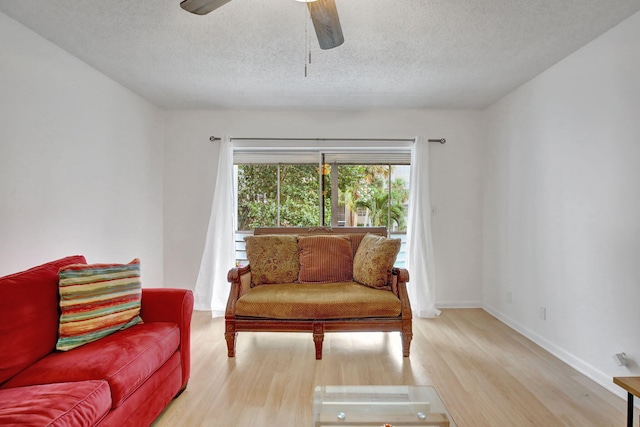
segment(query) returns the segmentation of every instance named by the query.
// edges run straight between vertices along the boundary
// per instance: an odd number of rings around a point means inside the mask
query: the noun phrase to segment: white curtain
[[[209,224],[204,249],[194,293],[195,305],[195,310],[211,311],[213,317],[223,316],[229,292],[229,284],[226,280],[229,269],[235,266],[235,204],[233,170],[233,143],[226,136],[220,146],[217,174]]]
[[[411,150],[411,168],[406,257],[406,266],[410,275],[410,281],[407,286],[413,313],[419,317],[434,317],[441,312],[436,309],[434,291],[435,287],[434,260],[431,227],[431,214],[429,168],[429,144],[417,136]]]

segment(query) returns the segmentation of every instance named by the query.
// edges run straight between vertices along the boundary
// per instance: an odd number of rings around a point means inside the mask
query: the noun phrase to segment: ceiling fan
[[[309,10],[310,14],[319,43],[321,49],[332,49],[342,44],[344,39],[336,7],[335,0],[296,0],[306,2]],[[232,0],[184,0],[179,4],[183,9],[189,12],[200,15],[205,15],[222,6]]]

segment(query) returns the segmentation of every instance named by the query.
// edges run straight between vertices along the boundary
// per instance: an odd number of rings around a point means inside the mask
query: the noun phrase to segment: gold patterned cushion
[[[298,236],[298,242],[300,269],[298,281],[302,283],[324,283],[346,281],[352,281],[353,256],[350,238],[344,235],[319,235],[315,236]]]
[[[373,289],[354,282],[338,282],[340,283],[311,284],[293,283],[254,287],[238,299],[234,310],[237,316],[283,319],[331,319],[391,317],[398,317],[401,312],[401,302],[392,292]]]
[[[354,280],[369,287],[380,289],[389,289],[387,279],[391,272],[401,245],[400,239],[392,239],[367,233],[362,240],[355,255],[354,259],[353,272]]]
[[[298,279],[299,265],[297,239],[297,235],[262,235],[258,236],[245,236],[247,258],[251,267],[251,271],[252,285],[270,284],[295,282]]]
[[[351,240],[352,253],[354,258],[355,258],[355,254],[357,253],[357,249],[362,240],[366,234],[360,233],[355,233],[351,234],[348,234]]]

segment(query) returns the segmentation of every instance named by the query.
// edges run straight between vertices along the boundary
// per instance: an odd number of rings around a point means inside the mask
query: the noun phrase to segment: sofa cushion
[[[181,354],[177,351],[168,361],[118,407],[112,410],[104,421],[100,423],[99,427],[115,426],[122,427],[153,426],[155,420],[160,414],[172,401],[182,388],[181,381]],[[190,427],[189,423],[182,420],[172,425]]]
[[[389,289],[387,282],[400,249],[401,239],[392,239],[371,234],[367,234],[362,240],[358,248],[354,258],[353,275],[355,281],[370,287],[380,289]]]
[[[102,338],[119,330],[128,328],[140,322],[141,283],[140,278],[140,259],[134,259],[130,264],[76,264],[61,268],[59,272],[59,285],[61,314],[59,328],[59,337],[55,349],[66,351]]]
[[[360,233],[352,233],[347,235],[350,237],[352,250],[353,257],[355,260],[355,255],[360,244],[362,240],[366,234]]]
[[[85,262],[85,258],[81,256],[70,256],[35,267],[28,270],[0,278],[0,311],[2,318],[0,325],[0,383],[1,384],[55,349],[57,335],[59,315],[58,294],[58,270],[66,265]]]
[[[113,408],[117,407],[175,353],[178,348],[180,337],[180,332],[177,324],[165,322],[152,322],[145,324],[139,324],[69,351],[63,352],[54,352],[29,367],[4,384],[2,388],[54,383],[68,381],[105,380],[109,383]]]
[[[351,281],[353,277],[353,256],[350,237],[341,235],[320,235],[316,236],[298,236],[299,259],[300,267],[298,281],[302,283],[314,282],[323,283],[347,281]]]
[[[105,416],[111,409],[111,398],[108,383],[104,381],[83,381],[81,382],[70,382],[22,387],[0,390],[0,425],[31,426],[72,427],[93,426]]]
[[[401,312],[401,302],[392,292],[373,289],[354,282],[341,282],[337,283],[313,284],[293,283],[254,287],[236,301],[235,315],[240,316],[282,319],[330,319],[351,318],[398,317]]]
[[[245,236],[247,258],[251,267],[252,285],[295,282],[298,278],[299,266],[297,239],[297,235],[262,235],[258,236]]]

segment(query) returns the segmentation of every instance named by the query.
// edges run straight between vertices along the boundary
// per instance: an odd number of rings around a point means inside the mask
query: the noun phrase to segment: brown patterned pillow
[[[354,280],[360,283],[373,288],[384,289],[388,289],[387,279],[390,274],[400,249],[401,239],[392,239],[368,233],[362,240],[359,246],[354,259],[353,272]]]
[[[247,258],[251,267],[251,273],[252,286],[263,284],[286,283],[296,282],[298,277],[299,269],[298,251],[296,235],[262,235],[258,236],[245,236]]]
[[[357,249],[362,240],[366,234],[358,233],[354,233],[352,234],[348,234],[351,240],[351,244],[353,257],[355,257],[356,252],[357,254]]]
[[[320,235],[316,236],[298,236],[298,244],[300,265],[299,282],[304,283],[322,283],[351,281],[353,277],[353,255],[351,245],[351,240],[348,236],[342,235],[338,236],[334,235]]]

